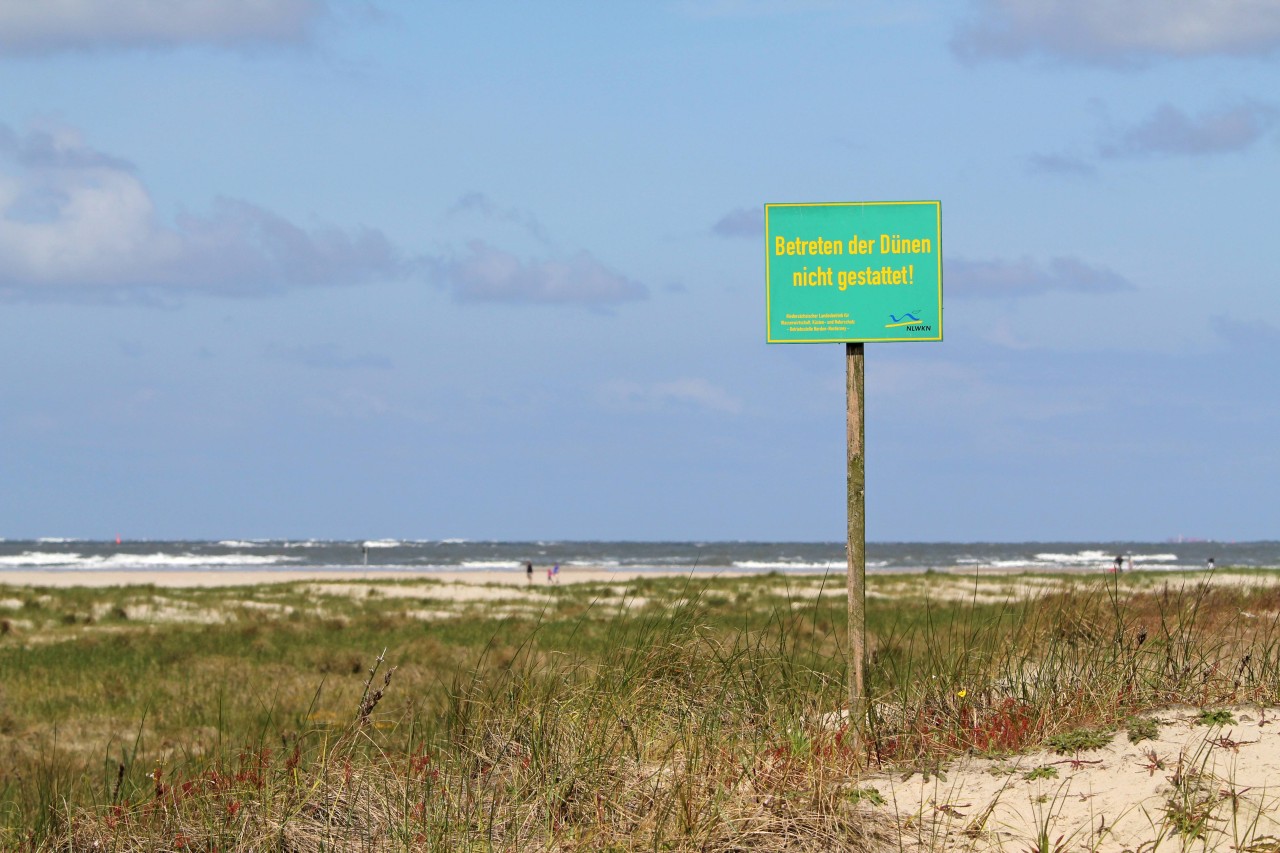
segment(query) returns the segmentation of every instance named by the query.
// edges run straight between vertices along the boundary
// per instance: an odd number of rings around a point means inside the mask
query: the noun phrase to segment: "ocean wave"
[[[120,554],[83,556],[75,553],[57,554],[42,552],[27,552],[21,555],[0,557],[0,567],[11,568],[50,568],[100,570],[132,568],[193,568],[222,567],[258,567],[298,562],[298,558],[282,556],[263,556],[236,554],[222,555],[169,554],[165,553],[145,554]]]
[[[379,540],[369,540],[362,543],[365,548],[394,548],[403,547],[405,543],[401,540],[389,539],[383,539]]]
[[[1073,554],[1057,553],[1040,553],[1035,555],[1035,561],[1040,563],[1070,565],[1080,565],[1114,561],[1115,553],[1096,550],[1085,550]]]
[[[83,559],[77,554],[59,554],[43,552],[25,552],[19,555],[0,557],[0,567],[8,567],[12,568],[23,567],[48,567],[66,564],[69,560],[74,561]]]
[[[744,560],[732,562],[732,568],[755,570],[816,570],[833,569],[845,566],[844,562],[831,561],[825,562],[775,561]]]

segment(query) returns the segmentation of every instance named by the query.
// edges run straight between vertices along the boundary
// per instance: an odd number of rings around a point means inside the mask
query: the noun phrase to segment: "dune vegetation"
[[[203,589],[0,587],[0,847],[25,850],[764,850],[911,849],[941,845],[892,808],[892,779],[943,774],[965,756],[998,759],[1049,748],[1076,755],[1118,734],[1152,728],[1151,712],[1180,705],[1220,714],[1225,708],[1280,703],[1280,586],[1274,573],[1221,570],[1213,577],[1139,572],[1118,576],[873,576],[867,586],[869,720],[861,731],[848,721],[844,577],[768,575],[460,590],[428,580],[314,582]],[[1168,809],[1162,838],[1195,838],[1197,815]],[[1048,836],[1017,849],[1054,849]],[[1059,771],[1028,769],[1046,780]]]

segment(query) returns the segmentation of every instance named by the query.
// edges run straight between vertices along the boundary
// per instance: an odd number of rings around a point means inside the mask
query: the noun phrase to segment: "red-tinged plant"
[[[1027,704],[1007,697],[1001,705],[994,709],[986,716],[975,720],[969,733],[971,748],[981,752],[1016,752],[1029,745],[1035,720],[1035,709]]]
[[[419,747],[410,757],[410,770],[412,775],[424,775],[432,762],[432,755]]]

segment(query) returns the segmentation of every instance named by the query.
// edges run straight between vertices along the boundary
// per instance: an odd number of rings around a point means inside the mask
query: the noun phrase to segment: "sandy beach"
[[[1082,850],[1111,853],[1140,849],[1275,850],[1280,829],[1280,801],[1274,781],[1280,773],[1280,713],[1274,708],[1241,707],[1220,710],[1221,722],[1207,724],[1198,709],[1178,707],[1146,715],[1159,726],[1155,737],[1134,743],[1120,731],[1102,748],[1063,753],[1039,751],[1003,759],[963,758],[939,774],[886,774],[866,780],[886,799],[884,810],[892,812],[906,839],[913,837],[926,849],[1014,850]],[[1036,847],[1042,837],[1051,847]]]
[[[0,572],[0,584],[60,588],[82,587],[99,588],[120,586],[151,585],[164,588],[215,588],[312,581],[435,581],[447,584],[527,586],[547,586],[546,566],[535,567],[532,585],[523,570],[433,570],[429,572],[365,569],[358,567],[345,569],[163,570],[146,569],[96,570],[9,570]],[[686,577],[689,571],[637,570],[619,570],[600,567],[560,567],[559,583],[618,583],[643,578]],[[751,576],[757,573],[726,569],[721,571],[698,570],[698,578]]]

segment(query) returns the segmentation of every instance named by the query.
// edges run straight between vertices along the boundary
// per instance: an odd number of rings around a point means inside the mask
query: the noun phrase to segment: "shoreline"
[[[101,588],[148,585],[163,588],[216,588],[324,581],[350,582],[397,581],[436,581],[444,584],[495,585],[523,588],[547,588],[546,566],[536,567],[530,583],[523,570],[475,569],[439,570],[383,569],[356,566],[348,567],[225,569],[154,568],[124,569],[0,569],[0,586],[64,588]],[[560,567],[560,583],[617,583],[649,578],[724,578],[787,577],[806,578],[846,575],[843,566],[826,571],[805,569],[769,572],[734,568],[667,569],[588,566]],[[867,578],[901,578],[931,575],[952,578],[1003,578],[1021,576],[1079,578],[1088,576],[1111,577],[1111,571],[1091,567],[1044,569],[1001,567],[983,567],[960,570],[944,568],[867,571]],[[1141,569],[1122,573],[1120,577],[1139,577],[1165,573],[1194,580],[1221,580],[1235,582],[1259,573],[1280,572],[1278,567],[1246,568],[1221,567],[1212,574],[1203,569]]]
[[[0,571],[0,586],[38,586],[58,588],[80,587],[95,588],[150,585],[167,588],[233,587],[320,581],[436,581],[446,584],[498,585],[524,587],[548,587],[545,567],[535,568],[531,584],[524,571],[479,569],[417,571],[355,567],[304,569],[120,569],[98,570],[69,569],[9,570]],[[613,583],[645,578],[689,577],[691,572],[676,570],[619,569],[600,567],[562,567],[559,575],[561,583]],[[736,569],[710,570],[698,570],[698,577],[751,577],[762,573]],[[821,572],[795,572],[796,575],[821,575]]]

